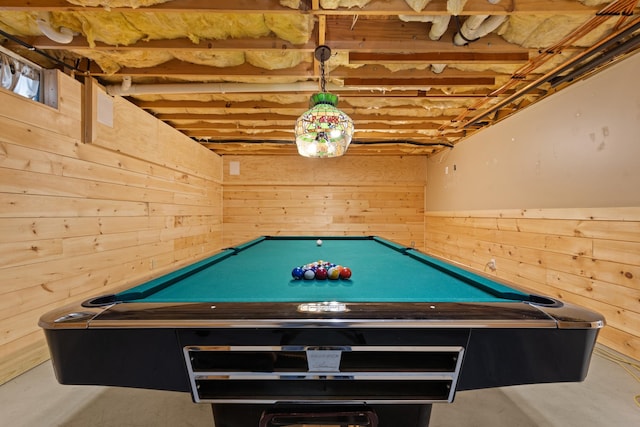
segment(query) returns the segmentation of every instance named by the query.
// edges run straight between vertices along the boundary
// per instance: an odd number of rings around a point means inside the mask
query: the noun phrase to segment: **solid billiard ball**
[[[304,270],[300,267],[295,267],[292,271],[292,276],[295,280],[299,280],[303,278],[304,274]]]
[[[315,277],[315,272],[312,270],[310,269],[305,271],[303,276],[305,280],[313,280]]]
[[[327,272],[326,268],[322,267],[318,267],[315,273],[315,278],[318,280],[326,280],[328,276],[328,272]]]
[[[323,242],[321,239],[318,239],[316,242],[317,246],[322,246]]]
[[[343,279],[348,279],[350,278],[352,274],[351,270],[347,267],[343,267],[340,271],[340,278]]]

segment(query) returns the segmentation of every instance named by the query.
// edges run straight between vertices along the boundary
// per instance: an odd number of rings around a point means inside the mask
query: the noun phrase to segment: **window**
[[[38,66],[4,49],[0,50],[0,69],[1,87],[27,98],[42,102],[41,93],[42,69]]]

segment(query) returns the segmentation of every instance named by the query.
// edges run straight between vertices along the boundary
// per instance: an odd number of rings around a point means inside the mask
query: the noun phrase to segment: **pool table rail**
[[[267,328],[280,327],[299,328],[318,327],[401,328],[523,328],[598,329],[605,325],[605,319],[599,314],[571,304],[540,305],[526,302],[494,303],[337,303],[343,308],[339,311],[309,311],[297,303],[118,303],[102,306],[70,305],[41,316],[39,326],[45,329],[147,328],[231,328],[238,327]]]

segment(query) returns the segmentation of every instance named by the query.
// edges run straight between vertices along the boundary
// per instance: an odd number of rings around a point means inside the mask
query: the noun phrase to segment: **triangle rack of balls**
[[[350,279],[352,274],[351,270],[347,267],[321,260],[317,261],[300,266],[295,267],[292,271],[292,277],[296,280],[337,280],[339,279],[346,280]]]

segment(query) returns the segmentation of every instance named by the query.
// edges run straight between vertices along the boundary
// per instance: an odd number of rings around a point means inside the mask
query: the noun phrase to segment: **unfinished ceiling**
[[[640,45],[640,10],[635,0],[440,0],[31,0],[0,0],[0,40],[3,46],[47,67],[58,67],[80,79],[95,78],[112,94],[122,95],[165,122],[220,154],[296,154],[293,131],[295,119],[308,108],[309,95],[319,90],[319,68],[313,53],[318,45],[328,45],[333,52],[327,66],[327,89],[340,97],[339,107],[354,120],[356,131],[348,154],[429,154],[452,145],[478,131],[567,86],[571,82],[635,51]]]

